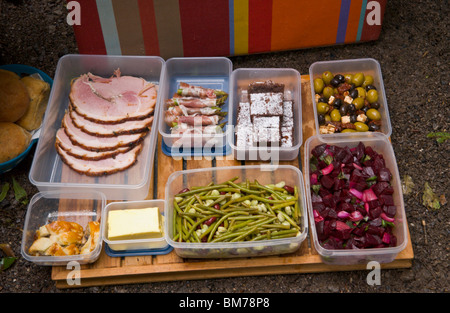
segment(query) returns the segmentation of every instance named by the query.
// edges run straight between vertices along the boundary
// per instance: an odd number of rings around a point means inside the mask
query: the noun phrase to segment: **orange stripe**
[[[298,47],[307,47],[328,45],[335,42],[339,19],[341,1],[332,0],[302,1],[300,6],[298,0],[273,0],[272,21],[272,38],[271,45],[272,51],[291,49]]]
[[[349,16],[348,19],[346,35],[345,39],[345,43],[351,43],[356,41],[359,23],[362,0],[352,0],[350,6]]]
[[[120,42],[121,51],[123,55],[145,55],[145,49],[141,25],[139,17],[139,9],[137,0],[130,0],[126,1],[120,0],[112,0],[116,22],[118,35]]]

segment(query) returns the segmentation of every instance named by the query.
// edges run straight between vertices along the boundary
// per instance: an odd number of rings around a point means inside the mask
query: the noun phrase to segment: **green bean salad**
[[[298,188],[289,186],[282,182],[275,184],[262,185],[256,180],[251,182],[247,180],[237,184],[238,176],[223,183],[183,189],[174,198],[173,204],[174,208],[173,221],[173,240],[179,242],[204,243],[253,241],[287,238],[298,236],[301,232],[300,220],[301,214],[298,203],[299,197]]]

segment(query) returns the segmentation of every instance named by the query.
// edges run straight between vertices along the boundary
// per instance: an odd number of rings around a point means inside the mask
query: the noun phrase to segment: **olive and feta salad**
[[[320,134],[327,134],[353,132],[380,131],[381,127],[381,117],[378,91],[374,84],[374,80],[373,76],[360,72],[356,73],[342,74],[334,74],[329,71],[324,71],[320,77],[315,78],[313,82],[315,95],[315,100]]]
[[[392,179],[392,173],[386,165],[383,155],[377,152],[371,147],[360,142],[357,146],[353,148],[322,144],[313,148],[311,152],[309,176],[313,218],[319,242],[325,249],[360,249],[393,247],[397,246],[397,239],[393,231],[396,224],[396,214],[397,210],[393,195],[394,189],[391,183]]]

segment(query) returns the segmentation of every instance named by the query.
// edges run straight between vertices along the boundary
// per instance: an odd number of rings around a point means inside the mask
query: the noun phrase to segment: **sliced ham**
[[[132,147],[124,147],[109,151],[93,151],[84,149],[81,147],[73,144],[73,143],[70,139],[65,132],[63,128],[60,128],[56,134],[56,145],[60,148],[64,150],[67,154],[71,156],[79,159],[90,160],[99,160],[114,157],[120,153],[124,153],[130,150]]]
[[[222,118],[217,115],[195,115],[197,116],[191,115],[187,116],[181,115],[181,116],[170,114],[166,114],[165,117],[165,121],[168,125],[172,127],[180,123],[183,123],[194,126],[198,126],[217,125],[219,121]]]
[[[220,112],[220,108],[214,107],[194,108],[186,107],[183,105],[178,105],[180,106],[169,107],[167,111],[168,114],[180,116],[181,115],[185,115],[185,116],[198,114],[201,115],[214,115]]]
[[[179,88],[177,92],[178,95],[185,96],[204,98],[209,98],[213,99],[217,98],[216,92],[214,89],[206,88],[199,86],[194,86],[187,83],[181,82]]]
[[[79,146],[87,150],[96,151],[109,151],[114,150],[121,147],[131,147],[135,145],[140,142],[147,133],[141,133],[129,135],[121,135],[113,137],[103,137],[93,136],[84,132],[73,124],[72,120],[70,117],[69,113],[66,113],[62,121],[62,125],[67,135],[74,144]]]
[[[127,121],[117,124],[102,124],[94,122],[85,118],[79,114],[74,110],[71,109],[69,113],[73,123],[76,127],[87,133],[91,135],[103,137],[113,137],[119,135],[133,134],[145,132],[149,130],[152,124],[153,118],[155,117],[151,116],[142,120],[131,121]]]
[[[76,112],[87,119],[99,123],[104,123],[108,124],[121,123],[125,121],[145,119],[153,113],[155,107],[157,96],[156,86],[141,78],[130,76],[120,76],[120,72],[116,71],[115,76],[108,78],[103,78],[89,73],[82,75],[73,81],[69,97],[71,104]]]
[[[97,160],[85,160],[74,157],[70,155],[58,145],[56,147],[57,151],[64,163],[71,167],[72,169],[81,174],[84,174],[90,176],[99,176],[112,174],[127,169],[131,166],[134,165],[137,160],[137,157],[140,152],[142,148],[141,143],[132,149],[125,153],[118,154],[114,157]]]

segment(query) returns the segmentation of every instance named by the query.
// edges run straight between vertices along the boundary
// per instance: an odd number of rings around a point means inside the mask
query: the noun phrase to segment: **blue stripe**
[[[229,27],[230,45],[230,55],[234,55],[235,48],[234,41],[235,41],[234,34],[234,0],[229,0]]]
[[[97,8],[101,25],[103,35],[105,43],[106,51],[108,55],[121,55],[120,41],[119,40],[116,23],[114,12],[111,0],[96,0]]]
[[[341,3],[339,20],[336,39],[336,43],[338,44],[343,43],[345,42],[346,32],[348,20],[351,1],[352,0],[342,0]]]
[[[367,0],[363,0],[362,3],[360,17],[358,28],[358,30],[356,40],[357,42],[360,41],[362,33],[362,31],[364,23],[365,13],[366,12]]]

